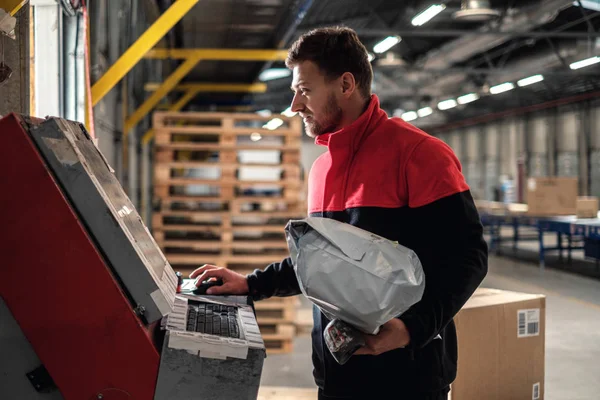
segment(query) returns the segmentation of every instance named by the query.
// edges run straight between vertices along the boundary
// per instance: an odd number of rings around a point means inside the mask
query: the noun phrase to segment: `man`
[[[398,242],[417,252],[426,274],[426,288],[422,300],[402,315],[385,324],[377,336],[366,335],[366,344],[344,365],[337,364],[324,344],[322,332],[329,321],[315,308],[312,334],[314,375],[322,399],[446,399],[449,386],[456,376],[457,340],[453,318],[487,274],[487,251],[478,214],[458,160],[446,144],[397,118],[390,118],[380,109],[378,98],[370,92],[372,73],[366,50],[352,30],[344,28],[317,29],[300,37],[289,52],[286,65],[293,70],[293,110],[303,118],[307,134],[329,150],[315,161],[309,176],[309,215],[337,219]],[[208,264],[193,272],[191,277],[203,281],[210,278],[223,278],[224,285],[212,288],[213,293],[251,294],[257,300],[275,296],[289,296],[301,293],[289,258],[246,276]]]

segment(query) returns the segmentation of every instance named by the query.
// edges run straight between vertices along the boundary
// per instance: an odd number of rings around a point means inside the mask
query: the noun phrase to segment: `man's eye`
[[[308,89],[302,88],[300,90],[303,95],[307,95],[305,94],[309,92],[309,91]]]

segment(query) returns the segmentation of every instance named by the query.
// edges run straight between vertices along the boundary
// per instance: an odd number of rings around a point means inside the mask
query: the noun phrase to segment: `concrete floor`
[[[546,367],[545,380],[546,400],[597,400],[600,396],[600,311],[600,281],[549,268],[542,272],[534,263],[526,263],[507,258],[491,256],[489,262],[490,271],[482,286],[515,291],[546,294],[547,298]],[[284,386],[314,388],[310,355],[311,347],[309,337],[298,337],[295,341],[295,349],[292,354],[268,356],[263,373],[262,384],[266,386]]]

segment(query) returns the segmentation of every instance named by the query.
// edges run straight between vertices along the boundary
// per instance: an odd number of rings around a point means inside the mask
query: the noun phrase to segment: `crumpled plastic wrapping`
[[[425,286],[425,277],[420,260],[413,251],[397,243],[348,224],[326,218],[311,217],[301,220],[291,220],[285,228],[286,239],[300,288],[305,296],[315,304],[330,320],[340,319],[366,334],[377,334],[381,325],[402,314],[421,299]]]

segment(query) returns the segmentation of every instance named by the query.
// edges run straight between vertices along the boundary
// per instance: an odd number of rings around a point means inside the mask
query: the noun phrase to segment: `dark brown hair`
[[[326,76],[330,80],[336,79],[346,72],[352,73],[363,96],[367,99],[371,97],[371,85],[373,77],[372,67],[368,59],[368,51],[360,41],[355,31],[345,27],[330,27],[316,29],[302,35],[290,48],[286,62],[286,67],[291,68],[304,61],[313,61]]]

